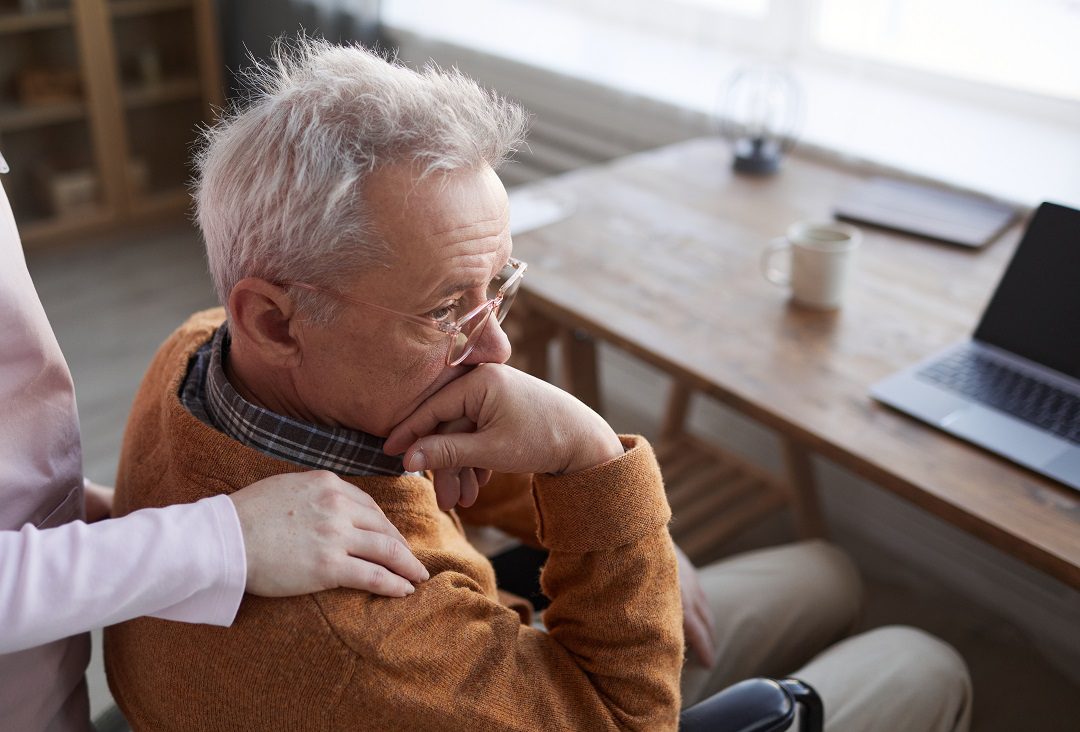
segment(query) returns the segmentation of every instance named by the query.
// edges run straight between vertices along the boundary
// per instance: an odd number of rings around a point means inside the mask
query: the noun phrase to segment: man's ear
[[[298,322],[295,302],[283,288],[259,278],[249,277],[237,282],[230,293],[228,301],[230,324],[234,339],[242,341],[244,349],[256,354],[264,364],[282,367],[296,367],[302,362],[302,343],[298,336]]]

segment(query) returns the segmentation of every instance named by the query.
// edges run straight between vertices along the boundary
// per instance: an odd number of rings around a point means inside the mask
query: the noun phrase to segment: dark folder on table
[[[834,207],[835,217],[858,223],[871,225],[969,247],[981,247],[992,241],[1006,229],[1017,217],[1017,211],[1013,207],[973,195],[940,189],[915,183],[885,178],[873,178],[849,191]]]

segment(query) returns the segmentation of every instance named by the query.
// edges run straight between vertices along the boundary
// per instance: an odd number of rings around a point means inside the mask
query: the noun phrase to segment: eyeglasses
[[[520,284],[528,264],[512,257],[488,285],[488,299],[475,307],[454,323],[444,322],[431,318],[404,313],[308,283],[295,281],[278,282],[279,286],[294,287],[328,295],[348,303],[371,308],[409,320],[438,330],[448,336],[449,342],[446,361],[448,366],[457,366],[469,356],[481,338],[493,312],[498,323],[503,322],[520,288]]]

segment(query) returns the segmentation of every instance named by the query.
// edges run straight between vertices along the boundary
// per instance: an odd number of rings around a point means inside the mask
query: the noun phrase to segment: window
[[[547,0],[547,4],[643,31],[723,46],[782,61],[813,61],[857,66],[861,76],[901,74],[910,82],[952,79],[967,87],[1018,91],[1070,102],[1080,101],[1080,0],[622,0],[616,3],[603,0]]]
[[[814,29],[814,42],[824,50],[881,63],[1080,102],[1080,0],[820,0],[819,14]]]
[[[542,105],[548,97],[542,86],[570,78],[660,103],[655,115],[644,114],[640,125],[614,113],[610,124],[632,126],[642,138],[663,133],[651,126],[670,109],[688,111],[686,129],[703,130],[700,115],[716,115],[719,95],[737,69],[762,61],[790,66],[807,99],[798,140],[805,147],[990,195],[1031,206],[1048,199],[1080,203],[1080,0],[618,0],[381,0],[388,28],[406,30],[423,59],[427,39],[443,39],[480,55],[472,60],[522,98],[530,88]],[[507,59],[552,75],[543,80],[497,63],[484,67],[484,58]]]
[[[767,16],[769,5],[769,0],[673,0],[686,5],[697,6],[725,12],[733,15],[751,18],[763,18]]]

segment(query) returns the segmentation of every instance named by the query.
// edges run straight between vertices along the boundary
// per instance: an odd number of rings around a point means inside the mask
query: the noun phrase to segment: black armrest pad
[[[795,705],[789,693],[772,679],[757,678],[743,681],[729,687],[683,712],[680,718],[679,732],[774,732],[785,729],[794,721]]]

